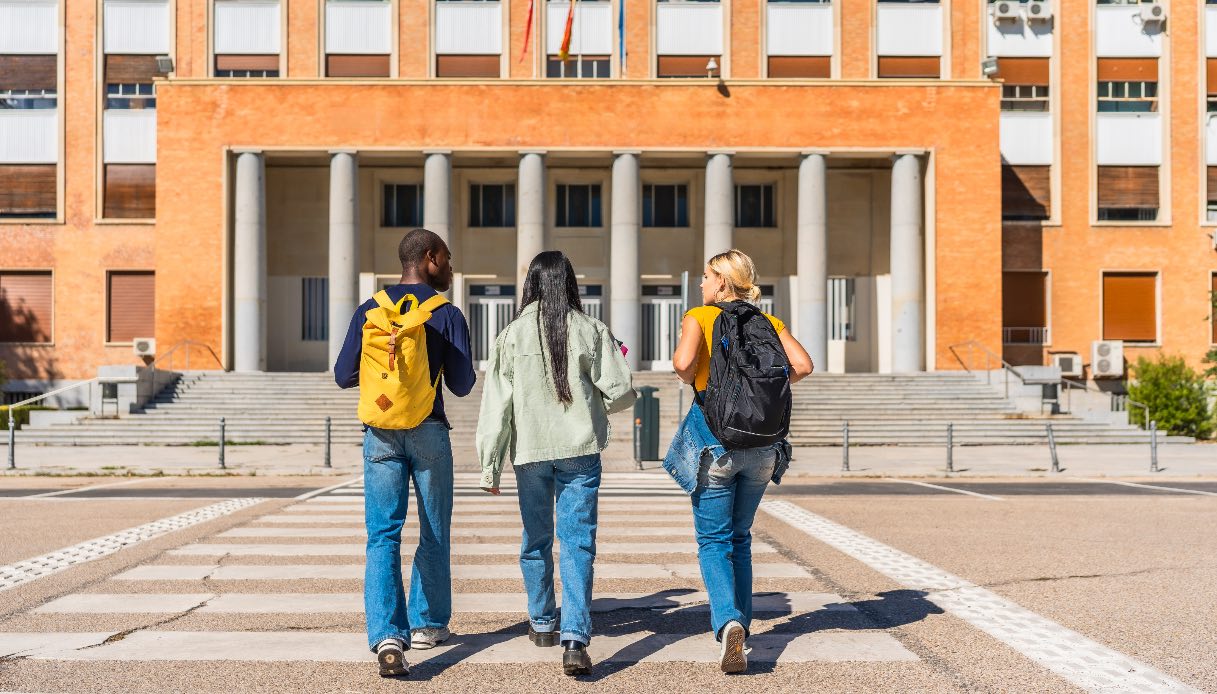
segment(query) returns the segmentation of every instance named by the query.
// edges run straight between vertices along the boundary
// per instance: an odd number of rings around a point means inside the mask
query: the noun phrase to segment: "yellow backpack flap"
[[[359,375],[360,395],[358,414],[361,421],[370,426],[386,429],[411,429],[422,423],[433,410],[440,374],[431,380],[426,337],[425,324],[436,310],[449,301],[438,294],[420,304],[414,294],[408,294],[395,304],[383,289],[373,296],[377,305],[365,312],[366,321],[362,329],[362,350]]]

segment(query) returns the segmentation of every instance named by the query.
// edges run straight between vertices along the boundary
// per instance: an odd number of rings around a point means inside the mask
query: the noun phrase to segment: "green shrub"
[[[1129,384],[1129,398],[1148,406],[1150,419],[1157,422],[1158,428],[1173,434],[1204,438],[1213,434],[1214,424],[1209,408],[1207,386],[1202,376],[1188,366],[1182,357],[1161,355],[1154,361],[1139,357],[1134,367],[1136,381]]]
[[[16,425],[18,429],[29,423],[30,411],[35,410],[44,410],[55,409],[49,407],[27,406],[12,410]],[[0,431],[6,432],[8,427],[8,421],[10,414],[10,408],[7,406],[0,406]]]

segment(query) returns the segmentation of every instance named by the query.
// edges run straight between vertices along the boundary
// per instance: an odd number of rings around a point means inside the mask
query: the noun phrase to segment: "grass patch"
[[[241,441],[225,440],[225,446],[255,446],[272,445],[267,442],[259,440],[247,441]],[[184,445],[192,447],[218,447],[219,443],[215,440],[197,440]]]

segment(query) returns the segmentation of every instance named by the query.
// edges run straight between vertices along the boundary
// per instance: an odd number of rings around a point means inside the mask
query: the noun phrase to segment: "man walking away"
[[[449,247],[437,234],[423,228],[406,233],[397,249],[402,268],[400,283],[378,292],[355,311],[334,369],[336,383],[343,388],[360,387],[359,417],[364,424],[365,521],[367,532],[365,579],[365,609],[370,649],[377,654],[381,677],[409,674],[403,650],[432,648],[448,639],[451,613],[450,526],[453,499],[453,459],[440,382],[456,397],[467,396],[475,382],[467,324],[463,314],[440,294],[450,288],[453,276]],[[401,534],[406,517],[411,479],[417,499],[420,537],[414,556],[407,602],[401,572]]]

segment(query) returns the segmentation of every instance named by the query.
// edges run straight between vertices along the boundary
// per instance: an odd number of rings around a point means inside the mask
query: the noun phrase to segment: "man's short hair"
[[[421,263],[429,251],[437,255],[446,245],[443,239],[432,231],[422,228],[415,228],[404,235],[399,244],[398,251],[399,259],[403,268],[414,267]]]

